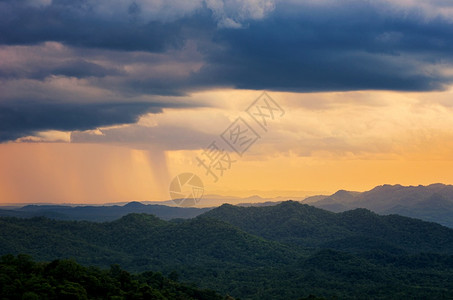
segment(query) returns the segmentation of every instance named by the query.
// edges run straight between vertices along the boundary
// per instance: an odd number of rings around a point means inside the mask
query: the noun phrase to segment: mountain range
[[[43,217],[26,218],[0,217],[0,254],[30,253],[37,261],[67,258],[73,258],[82,264],[104,267],[117,263],[130,272],[158,271],[164,274],[177,273],[183,282],[191,282],[203,288],[208,288],[243,299],[297,299],[313,295],[330,298],[349,299],[393,299],[397,298],[426,299],[441,299],[453,296],[453,230],[438,224],[396,215],[382,216],[365,209],[357,209],[340,213],[331,212],[294,201],[287,201],[274,206],[252,207],[242,207],[226,204],[208,211],[192,219],[178,219],[166,221],[149,214],[129,214],[117,220],[108,222],[68,221],[55,220]]]
[[[340,212],[356,208],[365,208],[380,214],[397,214],[434,222],[453,228],[453,185],[433,184],[426,186],[422,186],[382,185],[365,192],[354,192],[341,190],[329,196],[315,196],[309,197],[301,202],[335,212]]]
[[[211,208],[177,207],[172,207],[164,205],[152,204],[143,204],[139,202],[130,202],[123,205],[88,206],[49,205],[27,205],[22,207],[5,209],[0,209],[0,216],[7,216],[28,218],[41,216],[59,220],[82,220],[99,222],[112,221],[131,213],[143,213],[152,214],[164,220],[168,220],[178,218],[192,218],[209,210]]]
[[[428,186],[414,186],[386,185],[378,186],[369,191],[359,192],[340,190],[331,195],[321,195],[311,196],[302,200],[296,197],[292,200],[334,212],[341,212],[357,208],[364,208],[383,215],[396,214],[432,222],[436,222],[447,227],[453,228],[453,185],[433,184]],[[231,197],[216,195],[207,195],[200,207],[178,207],[173,201],[151,202],[146,201],[140,202],[119,203],[112,205],[93,206],[69,205],[28,205],[21,207],[1,207],[0,216],[30,217],[43,216],[59,220],[83,220],[101,222],[115,220],[130,213],[143,213],[152,214],[162,219],[167,220],[178,218],[193,218],[225,203],[234,204],[238,206],[249,207],[274,206],[283,202],[283,197],[271,198],[263,198],[255,195],[247,198]]]

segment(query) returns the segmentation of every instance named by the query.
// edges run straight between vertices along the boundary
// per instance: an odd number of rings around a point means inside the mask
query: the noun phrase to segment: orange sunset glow
[[[38,141],[24,142],[16,141],[0,145],[0,171],[1,197],[4,203],[104,203],[128,201],[161,201],[169,199],[168,186],[171,178],[182,172],[193,172],[201,177],[205,185],[205,194],[247,197],[252,195],[300,197],[316,193],[332,193],[339,189],[363,191],[382,184],[424,185],[437,182],[453,183],[453,126],[452,109],[444,104],[453,95],[450,91],[421,93],[373,91],[326,93],[269,93],[285,110],[285,115],[270,126],[269,130],[241,157],[232,155],[236,161],[216,182],[199,167],[195,159],[236,117],[244,114],[244,108],[262,93],[258,91],[245,91],[221,90],[198,93],[188,97],[200,102],[220,100],[227,104],[220,107],[180,110],[168,109],[161,113],[142,116],[137,124],[103,128],[94,131],[72,133],[68,132],[47,132],[37,137]],[[131,132],[142,135],[142,141],[131,137]],[[176,134],[164,134],[168,127]],[[69,135],[67,142],[57,139]],[[155,142],[151,140],[154,136],[161,138]],[[187,150],[184,141],[191,144]]]
[[[31,20],[30,13],[42,22],[17,26],[5,20],[0,48],[0,204],[38,203],[102,203],[169,200],[169,184],[179,173],[190,172],[200,177],[205,187],[204,194],[237,197],[249,196],[302,198],[310,195],[332,193],[340,189],[364,191],[383,184],[425,185],[438,182],[453,184],[453,79],[451,49],[452,7],[443,3],[380,0],[375,3],[318,1],[284,1],[260,0],[241,3],[234,1],[170,1],[167,6],[155,0],[129,4],[118,0],[114,6],[102,1],[81,7],[53,1],[12,2],[0,7],[16,13],[17,19]],[[217,150],[232,157],[228,167],[214,177],[197,161],[214,141],[222,141],[221,136],[239,116],[255,129],[258,138],[241,156],[225,143]],[[266,127],[261,127],[245,112],[265,92],[279,108],[278,116],[268,115]],[[75,10],[78,22],[57,13],[54,20],[40,19],[41,14]]]

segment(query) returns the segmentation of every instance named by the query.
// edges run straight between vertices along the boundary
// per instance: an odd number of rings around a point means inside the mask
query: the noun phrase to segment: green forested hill
[[[65,257],[73,257],[83,263],[92,263],[106,267],[113,262],[118,262],[133,271],[143,271],[150,267],[156,267],[169,269],[177,267],[181,264],[189,265],[199,265],[222,262],[232,264],[236,263],[263,266],[275,260],[288,262],[295,259],[296,252],[281,244],[250,235],[227,223],[213,219],[199,218],[180,223],[166,222],[151,215],[141,214],[130,214],[116,221],[104,223],[97,223],[74,221],[59,221],[42,218],[21,219],[11,218],[0,218],[0,248],[1,254],[14,253],[28,253],[40,259],[50,260],[54,258]]]
[[[84,265],[96,265],[104,268],[116,263],[130,272],[157,271],[167,274],[178,274],[181,282],[192,282],[203,288],[207,288],[242,299],[297,299],[313,295],[346,299],[367,299],[424,298],[439,299],[453,297],[453,250],[451,240],[453,230],[434,224],[396,216],[381,217],[365,210],[358,210],[337,214],[292,202],[286,202],[274,207],[242,208],[226,205],[193,219],[175,222],[163,221],[151,215],[141,214],[131,214],[113,222],[97,223],[82,221],[59,221],[42,218],[21,219],[15,218],[0,218],[0,254],[29,254],[39,261],[51,261],[55,259],[73,258]]]
[[[138,275],[133,275],[121,269],[118,265],[113,265],[108,271],[93,267],[84,267],[71,260],[57,260],[47,263],[36,263],[28,255],[6,255],[0,258],[0,298],[5,300],[22,299],[144,299],[166,300],[181,299],[225,300],[233,298],[227,296],[223,297],[214,291],[208,290],[203,290],[176,282],[177,278],[172,274],[173,279],[165,278],[162,274],[149,271]]]
[[[287,201],[275,206],[265,207],[242,207],[225,204],[200,216],[202,217],[218,219],[236,226],[249,233],[280,242],[307,247],[332,248],[344,250],[367,250],[374,249],[413,252],[429,252],[453,254],[453,230],[438,224],[396,215],[381,216],[365,209],[356,209],[340,213],[334,213],[293,201]]]

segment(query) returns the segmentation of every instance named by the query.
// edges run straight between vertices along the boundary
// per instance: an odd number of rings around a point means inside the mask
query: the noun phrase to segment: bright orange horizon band
[[[174,138],[163,134],[158,144],[128,142],[126,130],[121,144],[95,142],[89,143],[51,142],[25,143],[15,142],[0,144],[0,203],[96,203],[169,200],[168,186],[171,178],[182,172],[198,173],[205,184],[205,193],[244,197],[256,194],[278,196],[279,191],[293,191],[306,197],[308,191],[334,192],[340,189],[364,191],[383,184],[426,185],[433,183],[453,184],[453,110],[444,103],[453,93],[449,91],[441,92],[413,93],[364,91],[358,92],[299,94],[295,93],[269,93],[286,111],[285,116],[271,127],[242,157],[235,156],[236,161],[216,184],[196,165],[195,157],[208,145],[202,144],[195,150],[183,150],[196,137]],[[229,106],[200,109],[168,110],[161,114],[145,116],[136,124],[124,126],[143,126],[151,131],[172,128],[187,129],[191,132],[216,137],[234,120],[259,93],[255,91],[221,90],[194,94],[194,98],[215,104],[214,98]],[[41,135],[46,138],[69,136],[70,133],[49,132]],[[106,136],[112,133],[121,136],[123,127],[102,130]],[[173,149],[165,150],[170,144]]]

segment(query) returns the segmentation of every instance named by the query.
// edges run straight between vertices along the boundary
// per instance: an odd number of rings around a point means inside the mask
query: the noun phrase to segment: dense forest
[[[115,263],[134,275],[149,271],[158,272],[171,278],[178,278],[180,282],[194,284],[202,289],[216,290],[220,295],[243,299],[298,299],[315,295],[319,297],[345,299],[399,299],[403,298],[420,299],[447,299],[453,297],[453,230],[440,225],[395,215],[380,216],[364,209],[335,213],[294,202],[285,202],[279,205],[270,207],[240,207],[225,205],[205,213],[193,219],[165,221],[148,214],[131,214],[112,222],[98,223],[83,221],[58,221],[42,217],[27,219],[5,217],[0,219],[0,254],[28,254],[38,261],[52,261],[56,259],[73,259],[84,266],[96,266],[107,270]]]
[[[132,275],[117,265],[113,265],[107,270],[102,270],[96,267],[84,267],[72,260],[56,260],[46,263],[40,263],[34,262],[29,255],[5,255],[0,258],[0,299],[25,299],[29,300],[36,299],[157,299],[198,299],[211,300],[234,299],[228,296],[223,297],[212,290],[204,290],[177,282],[177,276],[173,272],[168,278],[159,273],[149,271],[136,275]]]
[[[311,206],[293,201],[287,201],[275,206],[261,207],[242,207],[226,204],[205,213],[201,217],[212,218],[223,221],[238,227],[247,232],[268,239],[291,245],[298,245],[306,247],[329,248],[351,251],[361,251],[372,249],[403,251],[416,253],[422,251],[440,253],[453,254],[453,230],[435,223],[421,221],[416,219],[394,215],[381,216],[366,209],[356,209],[340,213],[334,213]]]

